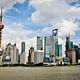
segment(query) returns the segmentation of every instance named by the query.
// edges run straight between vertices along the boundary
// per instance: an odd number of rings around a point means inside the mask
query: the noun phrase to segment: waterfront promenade
[[[0,67],[0,80],[80,80],[80,66],[72,66],[66,67],[68,66],[64,67]]]

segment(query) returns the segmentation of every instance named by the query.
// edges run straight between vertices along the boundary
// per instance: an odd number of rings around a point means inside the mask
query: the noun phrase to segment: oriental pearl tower
[[[4,24],[2,22],[2,7],[1,9],[0,20],[0,48],[2,48],[2,29],[4,28]]]

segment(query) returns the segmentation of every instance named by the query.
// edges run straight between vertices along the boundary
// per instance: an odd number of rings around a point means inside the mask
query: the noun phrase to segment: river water
[[[71,66],[69,67],[0,67],[0,80],[80,80],[80,66]]]

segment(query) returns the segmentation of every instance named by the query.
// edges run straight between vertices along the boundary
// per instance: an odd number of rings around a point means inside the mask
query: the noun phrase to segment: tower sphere
[[[0,29],[3,29],[4,28],[4,24],[0,23]]]

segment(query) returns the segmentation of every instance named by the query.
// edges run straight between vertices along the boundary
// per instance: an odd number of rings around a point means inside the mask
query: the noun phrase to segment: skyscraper
[[[76,45],[74,45],[74,48],[76,52],[76,62],[80,64],[80,47],[79,47]]]
[[[43,41],[41,37],[37,36],[37,50],[43,50]]]
[[[27,60],[25,49],[25,42],[22,42],[21,45],[21,49],[20,60],[20,64],[26,64],[26,58]]]
[[[70,41],[70,36],[68,34],[66,37],[66,51],[72,48],[73,48],[73,43],[74,42]]]
[[[51,54],[53,58],[53,62],[55,62],[56,50],[56,44],[58,44],[58,29],[53,29],[52,32],[52,54]]]
[[[21,53],[25,52],[25,42],[22,42],[21,45]]]
[[[14,55],[13,54],[14,58],[14,63],[18,63],[19,57],[18,58],[19,54],[19,50],[16,46],[16,44],[13,45]]]
[[[62,44],[60,44],[58,48],[59,48],[59,56],[62,56]]]
[[[69,57],[72,64],[76,64],[76,52],[74,48],[73,43],[74,42],[70,41],[70,36],[68,36],[70,35],[66,36],[66,56],[68,59]]]
[[[50,57],[50,56],[52,53],[52,36],[47,36],[49,37],[45,37],[44,40],[44,57]]]
[[[62,44],[56,44],[56,56],[60,57],[61,55],[62,57]]]
[[[42,37],[38,36],[35,37],[30,40],[29,40],[28,44],[28,48],[27,49],[29,54],[28,57],[28,63],[32,64],[33,62],[34,64],[35,60],[39,60],[40,58],[39,57],[42,57],[37,53],[43,54],[43,41]],[[37,56],[39,58],[36,59]]]
[[[52,29],[52,35],[51,36],[45,37],[44,42],[44,55],[45,57],[49,57],[51,61],[52,62],[56,63],[55,62],[56,51],[59,51],[55,49],[58,49],[55,47],[58,47],[58,29],[54,29],[53,31]],[[56,44],[57,44],[57,45],[56,46]]]
[[[2,9],[1,7],[1,11],[0,20],[0,48],[2,48],[2,29],[4,28],[4,24],[2,24]]]

